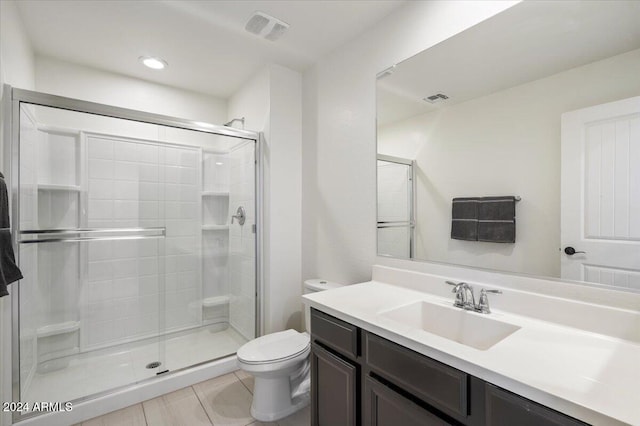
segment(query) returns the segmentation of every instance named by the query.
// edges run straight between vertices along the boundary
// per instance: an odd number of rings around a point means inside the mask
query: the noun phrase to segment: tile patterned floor
[[[274,422],[265,423],[257,421],[250,416],[253,386],[253,377],[238,369],[238,371],[184,388],[174,392],[83,422],[80,426],[198,426],[202,425],[227,426],[308,426],[310,422],[310,411],[308,407],[284,419]]]

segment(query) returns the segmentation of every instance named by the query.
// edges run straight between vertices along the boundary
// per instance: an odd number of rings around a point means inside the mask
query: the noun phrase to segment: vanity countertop
[[[304,302],[310,306],[427,356],[464,371],[477,377],[573,417],[594,425],[640,425],[640,344],[629,341],[494,309],[488,317],[522,327],[517,331],[486,350],[479,350],[383,317],[380,313],[398,307],[420,301],[451,306],[454,297],[445,298],[429,293],[376,281],[371,281],[327,291],[304,295]]]

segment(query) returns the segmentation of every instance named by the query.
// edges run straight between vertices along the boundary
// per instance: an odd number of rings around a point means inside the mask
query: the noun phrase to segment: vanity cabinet
[[[585,423],[498,387],[462,371],[425,356],[325,313],[312,309],[311,314],[312,363],[311,388],[311,426],[357,425],[396,426],[466,425],[473,426],[585,426]]]
[[[359,417],[360,397],[360,380],[359,345],[360,331],[357,327],[313,309],[311,315],[312,340],[311,351],[311,425],[334,425],[355,426],[361,424]]]

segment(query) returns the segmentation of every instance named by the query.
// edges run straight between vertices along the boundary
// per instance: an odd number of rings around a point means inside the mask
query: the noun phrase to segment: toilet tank
[[[344,286],[338,283],[326,280],[320,279],[310,279],[304,281],[303,294],[315,293],[315,292],[327,290]],[[303,312],[305,327],[305,331],[310,332],[310,310],[309,306],[303,304]]]

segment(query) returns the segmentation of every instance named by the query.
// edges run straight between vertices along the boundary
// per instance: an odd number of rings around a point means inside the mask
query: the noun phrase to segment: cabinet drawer
[[[587,424],[568,416],[502,389],[488,383],[485,383],[485,424],[493,426],[510,426],[514,425],[523,426],[586,426]]]
[[[374,371],[382,377],[443,412],[460,421],[464,421],[468,413],[468,374],[436,361],[372,334],[366,332],[366,340],[365,355],[367,365]]]
[[[364,425],[387,426],[447,426],[451,424],[440,418],[376,380],[368,376],[365,381],[365,406]]]
[[[336,318],[316,310],[312,308],[311,313],[311,330],[312,338],[353,359],[358,356],[358,328]]]

